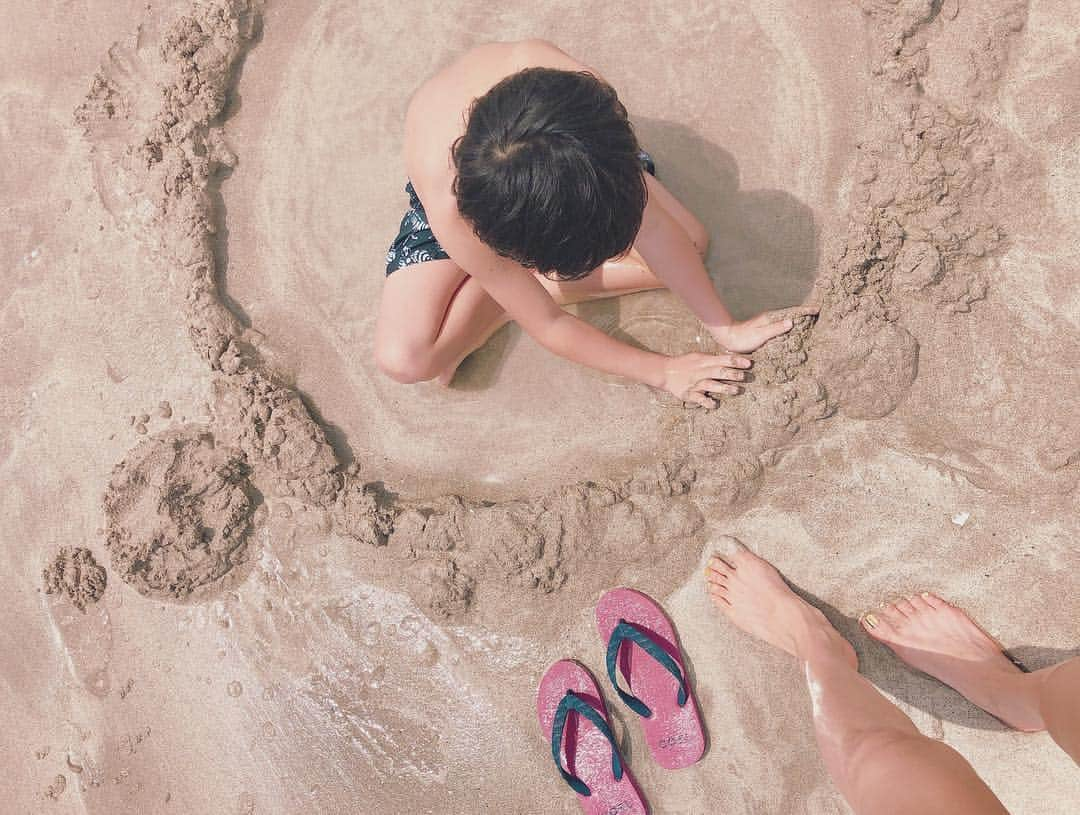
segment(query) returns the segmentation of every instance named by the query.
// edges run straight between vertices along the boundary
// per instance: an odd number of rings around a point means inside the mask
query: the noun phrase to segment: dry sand
[[[815,752],[803,679],[788,659],[726,627],[709,608],[698,575],[715,535],[736,533],[814,597],[858,648],[864,672],[929,734],[958,747],[1014,812],[1069,813],[1080,798],[1080,773],[1047,737],[1010,733],[947,689],[909,671],[857,631],[858,613],[901,592],[932,588],[966,607],[1033,669],[1078,652],[1076,483],[1080,474],[1080,247],[1077,243],[1080,43],[1070,0],[961,2],[548,4],[493,13],[471,1],[405,15],[392,3],[198,1],[161,8],[143,3],[60,3],[15,13],[1,40],[0,131],[12,157],[0,172],[2,203],[0,462],[3,567],[6,806],[13,812],[574,812],[578,806],[552,770],[532,710],[536,682],[549,661],[568,656],[603,664],[590,613],[601,590],[625,583],[665,598],[690,656],[712,746],[701,764],[674,775],[650,766],[637,726],[616,708],[616,730],[656,812],[846,813]],[[811,300],[822,313],[757,353],[752,388],[712,413],[686,411],[655,393],[554,359],[511,325],[467,362],[453,390],[396,385],[375,373],[369,352],[383,256],[402,213],[401,121],[411,90],[472,43],[541,34],[597,66],[618,89],[662,179],[711,229],[710,272],[739,314]],[[688,311],[662,292],[581,306],[579,314],[619,336],[667,352],[709,347]]]

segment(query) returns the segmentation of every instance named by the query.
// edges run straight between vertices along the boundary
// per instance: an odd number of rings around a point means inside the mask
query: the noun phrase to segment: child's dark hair
[[[636,136],[614,88],[591,73],[532,66],[504,78],[471,104],[465,133],[452,144],[452,155],[457,173],[452,186],[460,215],[472,226],[475,235],[499,254],[554,279],[569,280],[582,277],[609,259],[630,249],[640,226],[647,196]]]

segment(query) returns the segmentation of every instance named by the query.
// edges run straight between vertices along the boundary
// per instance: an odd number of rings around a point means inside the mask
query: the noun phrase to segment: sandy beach
[[[0,509],[1,683],[4,689],[4,809],[13,813],[574,813],[580,808],[556,772],[536,718],[536,683],[554,659],[576,658],[603,677],[604,653],[592,612],[604,590],[628,585],[660,599],[680,632],[709,738],[703,761],[673,773],[653,765],[633,713],[613,707],[614,731],[655,813],[848,814],[817,753],[805,678],[792,659],[734,629],[710,605],[701,572],[720,535],[734,535],[771,562],[853,643],[864,674],[926,734],[957,748],[1013,813],[1072,815],[1080,798],[1080,771],[1046,734],[1015,733],[942,684],[907,667],[859,627],[858,616],[900,595],[929,589],[965,608],[1030,671],[1079,654],[1080,310],[1080,7],[1075,0],[545,3],[495,8],[470,0],[409,8],[386,2],[205,0],[58,0],[9,10],[0,37],[0,264]],[[401,149],[404,112],[415,87],[476,43],[542,36],[603,71],[620,96],[663,181],[709,228],[708,272],[738,317],[809,302],[821,310],[757,351],[748,389],[709,412],[552,355],[511,323],[465,361],[451,388],[398,384],[377,371],[371,349],[386,252],[408,202]],[[691,312],[668,291],[651,291],[569,307],[615,337],[667,354],[717,348]]]

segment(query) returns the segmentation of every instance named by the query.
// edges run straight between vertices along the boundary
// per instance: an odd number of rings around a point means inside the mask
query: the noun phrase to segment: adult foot
[[[864,615],[861,622],[869,634],[886,645],[908,664],[952,687],[972,702],[1015,729],[1032,732],[1045,729],[1039,710],[1037,687],[1039,680],[1033,675],[1024,673],[1006,656],[1000,646],[960,609],[933,594],[924,593],[884,606],[881,610]]]
[[[820,611],[806,603],[789,588],[775,567],[750,551],[734,537],[724,536],[720,542],[720,550],[710,560],[706,570],[709,594],[715,605],[740,629],[802,660],[810,662],[822,657],[842,657],[856,668],[857,660],[853,648],[832,626]]]

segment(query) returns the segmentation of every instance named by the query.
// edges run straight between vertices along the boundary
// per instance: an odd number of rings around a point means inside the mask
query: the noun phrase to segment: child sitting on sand
[[[511,319],[539,343],[562,357],[662,389],[686,401],[711,408],[717,394],[736,394],[752,361],[742,356],[792,328],[792,317],[811,309],[769,313],[736,322],[716,293],[702,262],[709,242],[704,226],[654,177],[651,156],[641,148],[615,90],[594,71],[544,39],[488,43],[472,49],[419,87],[406,112],[404,150],[411,206],[390,249],[375,336],[375,358],[381,371],[405,384],[432,379],[448,385],[461,361]],[[667,286],[689,306],[726,353],[690,353],[672,357],[624,344],[563,310],[566,304]]]

